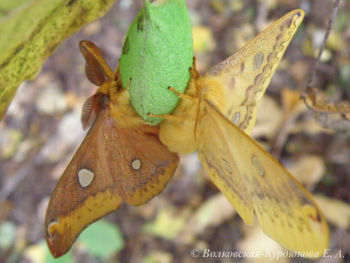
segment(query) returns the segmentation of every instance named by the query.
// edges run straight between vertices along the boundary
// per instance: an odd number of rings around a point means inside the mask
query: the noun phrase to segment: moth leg
[[[143,118],[139,117],[135,117],[137,116],[133,117],[128,117],[131,122],[130,125],[131,127],[135,127],[135,128],[141,125],[152,125],[152,123],[150,122],[145,121]]]
[[[171,91],[176,94],[179,98],[184,99],[182,98],[187,99],[193,99],[193,96],[181,93],[174,89],[174,88],[170,86],[169,85],[168,90]]]
[[[200,75],[196,69],[196,59],[197,58],[193,57],[193,65],[190,69],[189,67],[189,70],[191,74],[191,79],[197,79],[201,76]]]
[[[189,70],[191,74],[191,76],[190,81],[185,94],[183,93],[178,92],[177,90],[170,86],[169,85],[168,90],[176,94],[179,98],[193,101],[199,99],[199,95],[200,96],[196,81],[200,76],[197,70],[196,69],[196,60],[194,56],[193,61],[193,65]],[[160,118],[171,121],[175,121],[179,122],[185,120],[185,118],[186,117],[167,114],[160,114],[162,115],[157,114],[153,114],[149,113],[148,116],[151,117]],[[195,86],[195,90],[194,94],[191,94],[191,92],[188,92],[193,85]],[[200,101],[198,102],[198,106],[199,108]],[[196,119],[196,124],[197,122],[197,117]]]
[[[196,93],[192,95],[193,94],[187,94],[187,92],[185,93],[181,93],[174,89],[174,88],[170,86],[169,85],[168,90],[171,91],[176,94],[179,98],[189,100],[193,100],[198,99],[198,92],[196,92]]]
[[[133,78],[129,78],[129,80],[127,86],[126,85],[125,90],[127,90],[128,92],[132,79]]]
[[[142,117],[138,117],[140,120],[141,118],[141,123],[144,125],[153,126],[154,125],[153,122],[144,120]]]
[[[170,86],[169,85],[168,90],[171,91],[176,94],[179,98],[184,99],[188,99],[192,100],[199,99],[200,95],[200,90],[198,86],[197,81],[200,77],[200,75],[196,69],[196,59],[194,56],[193,61],[193,66],[189,68],[190,74],[191,74],[189,83],[185,92],[186,93],[181,93],[174,89],[174,88]]]
[[[182,116],[177,116],[169,114],[156,114],[148,113],[148,116],[151,117],[160,118],[171,121],[183,121],[185,118]],[[179,92],[175,89],[169,85],[168,90],[176,94],[179,98],[184,99],[188,99],[192,100],[196,98],[195,97],[190,95],[184,94]]]
[[[120,75],[120,64],[119,62],[118,65],[115,71],[114,70],[114,74],[115,80],[119,79]],[[120,58],[119,61],[120,62]]]
[[[191,82],[194,82],[196,85],[196,81],[200,76],[197,70],[196,69],[196,59],[194,56],[193,61],[193,66],[189,68],[189,69],[191,76],[189,84],[190,87]],[[184,93],[186,94],[178,92],[177,90],[170,86],[169,85],[168,90],[173,92],[174,93],[180,98],[191,99],[198,98],[198,92],[196,87],[196,90],[195,95],[190,95],[186,93],[188,92]],[[187,92],[189,88],[188,86],[187,90]]]
[[[160,118],[171,121],[183,121],[185,118],[182,116],[177,116],[169,114],[154,114],[148,113],[148,116],[151,117]]]

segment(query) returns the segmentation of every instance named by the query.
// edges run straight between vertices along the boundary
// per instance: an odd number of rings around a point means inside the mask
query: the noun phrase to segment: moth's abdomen
[[[198,127],[200,124],[195,125],[197,117],[198,110],[198,106],[199,98],[195,92],[195,87],[200,83],[192,79],[188,87],[185,94],[192,98],[181,98],[180,102],[172,114],[175,118],[170,119],[166,119],[160,124],[160,128],[159,137],[163,144],[167,146],[170,151],[180,154],[189,154],[195,152],[199,146],[200,136]],[[201,108],[199,114],[201,117]],[[201,118],[198,118],[198,121],[201,121]],[[197,131],[196,136],[195,131]]]
[[[170,151],[180,154],[189,154],[195,152],[198,148],[198,137],[195,141],[194,135],[195,127],[194,128],[195,122],[195,115],[190,115],[194,117],[186,119],[182,121],[165,120],[161,123],[161,127],[159,137],[163,144],[167,146]],[[190,108],[188,111],[192,111]]]

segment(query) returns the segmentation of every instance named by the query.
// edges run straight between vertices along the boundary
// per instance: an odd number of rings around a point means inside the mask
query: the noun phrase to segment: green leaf
[[[158,124],[163,119],[147,117],[149,113],[156,114],[171,114],[179,102],[179,97],[173,92],[168,90],[169,85],[182,94],[186,90],[190,77],[190,73],[189,69],[193,63],[193,46],[191,26],[185,0],[162,0],[154,1],[144,0],[144,4],[143,8],[131,25],[125,41],[120,61],[120,71],[123,87],[125,88],[129,86],[130,98],[132,105],[142,118],[154,125]]]
[[[0,99],[0,119],[2,118],[18,87],[22,81],[34,79],[40,71],[47,57],[51,55],[61,42],[77,31],[84,25],[98,18],[102,15],[112,6],[113,0],[35,0],[17,9],[1,21],[0,26]]]
[[[96,257],[100,258],[104,260],[123,249],[125,244],[122,234],[120,230],[116,225],[109,222],[105,220],[101,220],[91,225],[85,230],[82,233],[78,238],[78,242],[85,246],[88,252],[92,255]]]

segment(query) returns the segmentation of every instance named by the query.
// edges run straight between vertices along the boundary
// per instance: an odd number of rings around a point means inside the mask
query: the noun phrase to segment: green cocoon
[[[156,114],[171,114],[179,102],[180,98],[174,93],[167,88],[171,86],[179,92],[184,93],[190,79],[190,73],[189,69],[193,63],[193,49],[192,32],[185,0],[144,0],[144,6],[131,25],[125,41],[120,61],[120,71],[123,88],[129,88],[131,103],[140,116],[152,125],[156,125],[162,121],[162,119],[147,116],[149,113]]]

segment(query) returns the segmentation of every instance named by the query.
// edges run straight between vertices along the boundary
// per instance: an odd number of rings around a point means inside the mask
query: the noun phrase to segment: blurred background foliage
[[[252,227],[246,226],[226,200],[210,181],[195,154],[182,157],[178,170],[164,191],[148,203],[140,207],[123,206],[116,212],[89,227],[79,238],[73,248],[65,257],[56,260],[51,257],[44,241],[43,222],[49,198],[58,180],[84,136],[80,122],[81,104],[97,90],[84,76],[84,60],[78,49],[79,40],[86,39],[95,42],[102,50],[111,68],[116,68],[128,27],[142,6],[142,0],[116,0],[110,11],[104,17],[89,24],[65,41],[52,56],[47,59],[41,72],[35,80],[22,83],[17,92],[0,126],[0,262],[31,262],[35,263],[56,262],[268,262],[270,258],[192,258],[191,249],[218,251],[260,251],[265,254],[268,248],[276,252],[284,249],[263,234],[257,224]],[[332,11],[333,0],[187,0],[193,30],[194,46],[198,70],[203,74],[211,67],[232,54],[275,20],[294,9],[301,8],[307,12],[303,23],[286,52],[266,94],[259,106],[257,123],[252,135],[314,194],[330,225],[330,258],[322,258],[314,262],[350,262],[350,137],[348,128],[335,131],[321,127],[299,97],[305,87],[318,50],[322,42],[329,16]],[[350,1],[343,0],[313,85],[331,101],[350,100]],[[9,3],[16,4],[21,8],[22,1],[0,1],[0,20],[9,15]],[[301,258],[283,258],[278,262],[309,262]],[[340,250],[342,258],[333,258]]]

